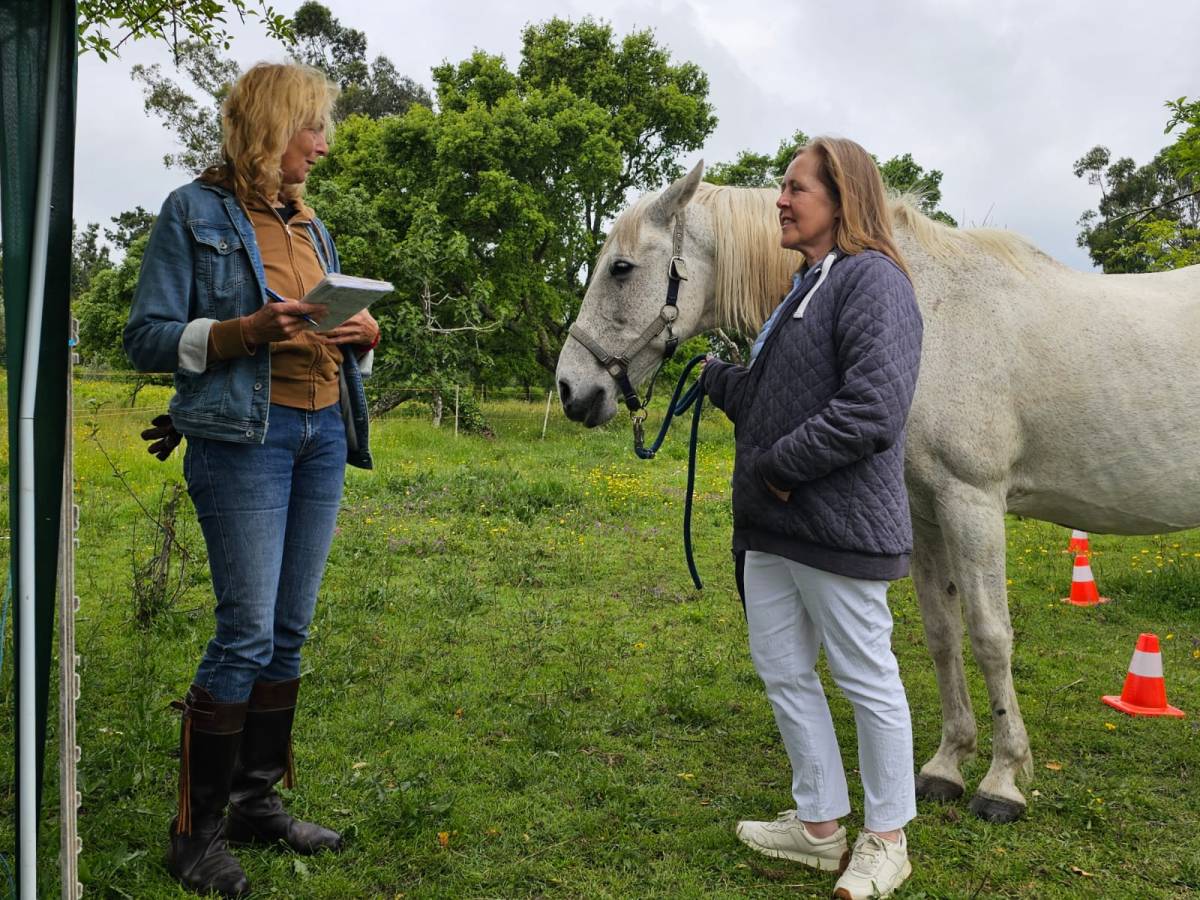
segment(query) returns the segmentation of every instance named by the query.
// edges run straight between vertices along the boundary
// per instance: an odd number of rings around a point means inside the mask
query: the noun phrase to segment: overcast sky
[[[771,151],[794,130],[851,137],[882,158],[910,151],[922,166],[943,170],[943,207],[964,225],[993,225],[1021,232],[1059,260],[1079,269],[1091,268],[1086,254],[1076,246],[1077,217],[1097,201],[1097,191],[1072,174],[1072,163],[1097,143],[1142,164],[1167,143],[1165,99],[1200,95],[1200,1],[1180,0],[1135,4],[1092,0],[920,0],[834,3],[797,0],[619,0],[610,6],[573,0],[391,0],[324,0],[342,24],[366,31],[369,55],[386,54],[401,72],[430,87],[430,68],[444,60],[459,61],[476,48],[503,55],[515,69],[522,25],[555,16],[601,15],[619,34],[649,26],[675,59],[696,62],[707,74],[719,124],[701,152],[685,160],[728,161],[741,149]],[[165,48],[145,42],[124,47],[121,58],[101,63],[91,54],[80,58],[74,218],[79,222],[100,221],[139,204],[156,212],[164,196],[188,175],[163,168],[162,156],[174,149],[170,133],[144,112],[140,88],[128,76],[134,62],[172,64]],[[286,53],[252,27],[238,28],[230,54],[245,67],[260,59],[282,60]],[[299,4],[276,0],[281,11]]]

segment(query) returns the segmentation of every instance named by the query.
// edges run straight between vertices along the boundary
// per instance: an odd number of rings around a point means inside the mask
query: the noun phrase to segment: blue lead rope
[[[690,574],[697,589],[704,589],[696,568],[692,544],[691,529],[698,435],[704,393],[699,379],[684,393],[684,386],[693,369],[707,358],[703,354],[694,357],[686,365],[676,385],[658,434],[649,447],[644,447],[641,420],[634,419],[634,451],[639,458],[647,460],[653,459],[660,448],[674,418],[679,417],[689,409],[693,410],[689,444],[687,485],[684,510],[683,531],[685,555]]]

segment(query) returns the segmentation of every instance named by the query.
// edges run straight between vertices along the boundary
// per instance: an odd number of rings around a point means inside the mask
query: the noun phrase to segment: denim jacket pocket
[[[217,291],[241,283],[246,279],[248,264],[246,255],[242,253],[243,245],[237,229],[231,224],[216,224],[193,220],[189,225],[193,238],[197,244],[196,259],[197,273]]]

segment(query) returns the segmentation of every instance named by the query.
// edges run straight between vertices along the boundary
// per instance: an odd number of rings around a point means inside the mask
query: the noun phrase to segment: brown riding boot
[[[232,843],[283,843],[297,853],[312,854],[324,849],[339,852],[342,848],[342,837],[335,831],[294,818],[284,809],[282,800],[274,788],[282,780],[285,787],[292,788],[294,777],[291,744],[291,736],[300,678],[287,681],[256,683],[252,691],[230,796],[230,804],[224,835]]]
[[[187,889],[202,894],[215,892],[224,897],[237,898],[249,893],[249,883],[239,862],[229,851],[222,833],[225,808],[229,800],[235,760],[242,737],[248,703],[217,703],[209,692],[193,684],[184,700],[171,704],[182,711],[178,815],[171,821],[167,864],[169,872]]]

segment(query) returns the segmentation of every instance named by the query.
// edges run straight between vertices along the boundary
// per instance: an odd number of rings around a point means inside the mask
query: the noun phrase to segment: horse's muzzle
[[[590,428],[607,422],[614,413],[616,409],[609,409],[610,404],[605,390],[599,386],[589,386],[581,390],[575,390],[565,378],[558,381],[559,395],[565,415],[573,421],[579,422]]]

